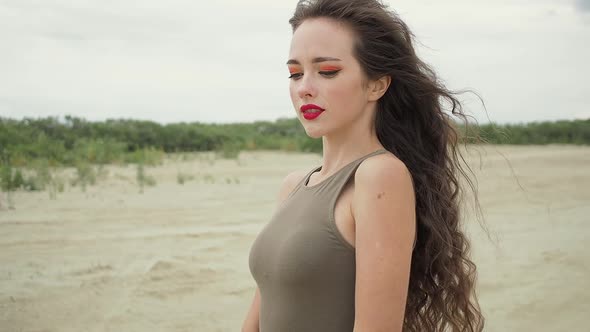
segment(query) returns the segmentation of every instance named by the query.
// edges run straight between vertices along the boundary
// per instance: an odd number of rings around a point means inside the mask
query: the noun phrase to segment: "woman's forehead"
[[[353,35],[349,28],[338,22],[330,19],[322,18],[305,20],[295,31],[292,37],[289,55],[290,59],[294,59],[301,61],[312,59],[319,57],[332,57],[342,59],[352,56]]]

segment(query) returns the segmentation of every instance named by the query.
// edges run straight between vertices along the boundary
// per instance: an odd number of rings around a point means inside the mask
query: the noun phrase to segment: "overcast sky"
[[[92,120],[111,118],[147,119],[162,123],[181,122],[247,122],[296,116],[289,98],[286,64],[291,34],[288,22],[297,0],[228,0],[206,1],[184,0],[0,0],[0,116],[13,118],[73,115]],[[421,43],[417,47],[422,58],[433,66],[450,89],[472,88],[482,96],[486,104],[487,115],[477,99],[468,93],[462,96],[470,113],[481,122],[511,123],[563,119],[590,118],[590,0],[458,0],[434,1],[397,0],[387,1],[409,25]]]

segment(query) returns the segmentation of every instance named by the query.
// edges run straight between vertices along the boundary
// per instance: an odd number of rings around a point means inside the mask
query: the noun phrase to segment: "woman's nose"
[[[297,91],[300,98],[305,99],[303,98],[315,97],[316,93],[316,89],[314,81],[310,74],[306,75],[303,75],[299,81],[298,82],[298,89]]]

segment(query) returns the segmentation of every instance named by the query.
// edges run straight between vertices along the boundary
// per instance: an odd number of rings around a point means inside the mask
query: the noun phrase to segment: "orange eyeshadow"
[[[332,66],[324,66],[320,67],[320,70],[325,71],[336,71],[341,69],[340,67]]]

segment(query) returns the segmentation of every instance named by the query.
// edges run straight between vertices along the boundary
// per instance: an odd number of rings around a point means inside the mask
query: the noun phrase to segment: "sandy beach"
[[[212,154],[197,154],[184,158],[167,158],[161,166],[146,168],[145,172],[156,180],[156,185],[145,187],[141,194],[134,166],[106,166],[103,178],[83,192],[81,188],[68,186],[53,199],[47,192],[15,192],[12,198],[15,209],[8,209],[3,193],[0,218],[0,332],[105,331],[143,332],[148,331],[238,331],[250,303],[255,285],[248,268],[248,253],[254,238],[273,213],[280,182],[289,171],[302,168],[311,169],[322,162],[319,154],[258,151],[241,153],[238,160],[214,159]],[[467,158],[477,176],[480,202],[491,239],[483,231],[468,208],[465,213],[479,275],[478,294],[486,319],[486,331],[590,331],[590,254],[585,246],[590,235],[590,147],[550,145],[546,146],[487,146],[468,149]],[[188,176],[183,185],[178,182],[179,173]]]

